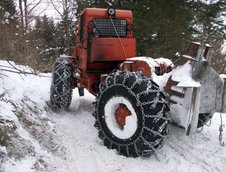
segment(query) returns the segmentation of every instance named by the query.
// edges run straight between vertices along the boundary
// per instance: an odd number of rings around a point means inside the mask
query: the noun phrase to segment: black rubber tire
[[[206,123],[207,124],[208,121],[210,121],[213,115],[212,113],[200,113],[199,116],[198,123],[198,127],[197,128],[203,127]]]
[[[115,149],[122,155],[129,157],[144,157],[152,155],[154,151],[162,146],[164,138],[168,133],[168,128],[169,120],[168,113],[169,109],[167,105],[164,101],[165,97],[159,89],[158,85],[140,73],[120,71],[117,71],[110,74],[105,83],[100,85],[100,92],[96,97],[94,117],[96,118],[96,122],[94,126],[98,129],[99,137],[101,139],[104,141],[104,145],[111,149]],[[130,138],[122,139],[113,134],[107,125],[106,120],[105,122],[106,113],[104,109],[106,104],[110,100],[116,96],[120,96],[126,99],[130,102],[132,106],[135,111],[137,118],[137,127],[135,132]]]
[[[72,64],[71,64],[69,59],[62,57],[58,57],[55,62],[54,67],[52,74],[52,81],[50,91],[50,98],[51,106],[53,110],[66,109],[68,108],[71,102],[72,96],[73,81],[72,72]]]

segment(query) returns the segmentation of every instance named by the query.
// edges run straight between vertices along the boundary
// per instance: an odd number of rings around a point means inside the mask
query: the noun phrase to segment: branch
[[[54,8],[61,17],[62,18],[63,18],[63,14],[58,10],[53,1],[54,0],[50,0]]]
[[[39,76],[42,77],[49,77],[47,76],[42,76],[38,73],[43,73],[41,72],[29,72],[23,71],[17,68],[9,61],[6,61],[11,65],[9,66],[0,65],[0,66],[5,68],[6,69],[1,69],[1,71],[11,72],[13,73],[24,74],[26,77],[26,74]],[[52,62],[46,66],[45,67],[43,70],[44,71],[46,71],[49,67],[53,65],[54,61]]]
[[[9,72],[13,73],[22,74],[26,76],[26,74],[31,75],[39,76],[40,77],[44,77],[51,78],[48,76],[43,76],[36,73],[30,72],[21,71],[20,73],[20,71],[16,71],[7,69],[1,69],[1,71]]]
[[[47,5],[37,16],[40,16],[48,7]]]
[[[40,4],[42,0],[40,0],[29,10],[29,14],[30,13]],[[29,6],[31,4],[26,5]]]
[[[7,61],[10,65],[10,66],[14,67],[12,68],[16,70],[20,72],[18,73],[21,73],[25,75],[25,76],[27,75],[23,73],[25,72],[17,68],[9,61]],[[3,70],[5,70],[4,68]]]

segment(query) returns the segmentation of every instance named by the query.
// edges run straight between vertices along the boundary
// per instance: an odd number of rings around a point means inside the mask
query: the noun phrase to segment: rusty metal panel
[[[190,135],[191,134],[196,133],[197,129],[199,114],[200,100],[200,96],[201,92],[200,87],[192,87],[194,88],[189,88],[188,95],[189,93],[190,98],[187,99],[187,103],[189,104],[188,109],[187,122],[185,127],[186,135]]]
[[[110,61],[121,61],[126,60],[126,59],[131,57],[135,57],[136,53],[136,40],[133,38],[92,38],[91,49],[90,58],[89,56],[88,62],[93,63],[93,62]]]

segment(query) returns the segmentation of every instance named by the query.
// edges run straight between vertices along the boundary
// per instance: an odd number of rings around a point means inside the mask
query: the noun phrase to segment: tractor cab
[[[77,73],[78,79],[75,85],[80,85],[81,87],[88,88],[88,90],[94,94],[98,91],[98,86],[100,82],[100,75],[107,74],[116,69],[119,64],[127,59],[136,55],[136,41],[133,37],[132,30],[132,12],[128,10],[116,10],[110,6],[108,9],[94,8],[87,8],[81,13],[79,22],[76,40],[76,45],[74,53],[74,62],[77,67]]]
[[[86,8],[81,14],[78,29],[78,34],[76,40],[76,47],[75,51],[74,56],[83,59],[83,60],[79,62],[79,68],[83,70],[95,68],[95,64],[105,63],[112,63],[112,61],[118,63],[123,61],[130,57],[134,57],[136,54],[136,40],[132,36],[132,12],[128,10],[116,10],[110,6],[108,9],[94,8]]]

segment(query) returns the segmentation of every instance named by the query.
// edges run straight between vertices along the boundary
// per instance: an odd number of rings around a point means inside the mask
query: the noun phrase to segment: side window
[[[80,42],[83,42],[84,38],[84,14],[83,14],[80,19],[80,35],[79,33],[80,37]]]

